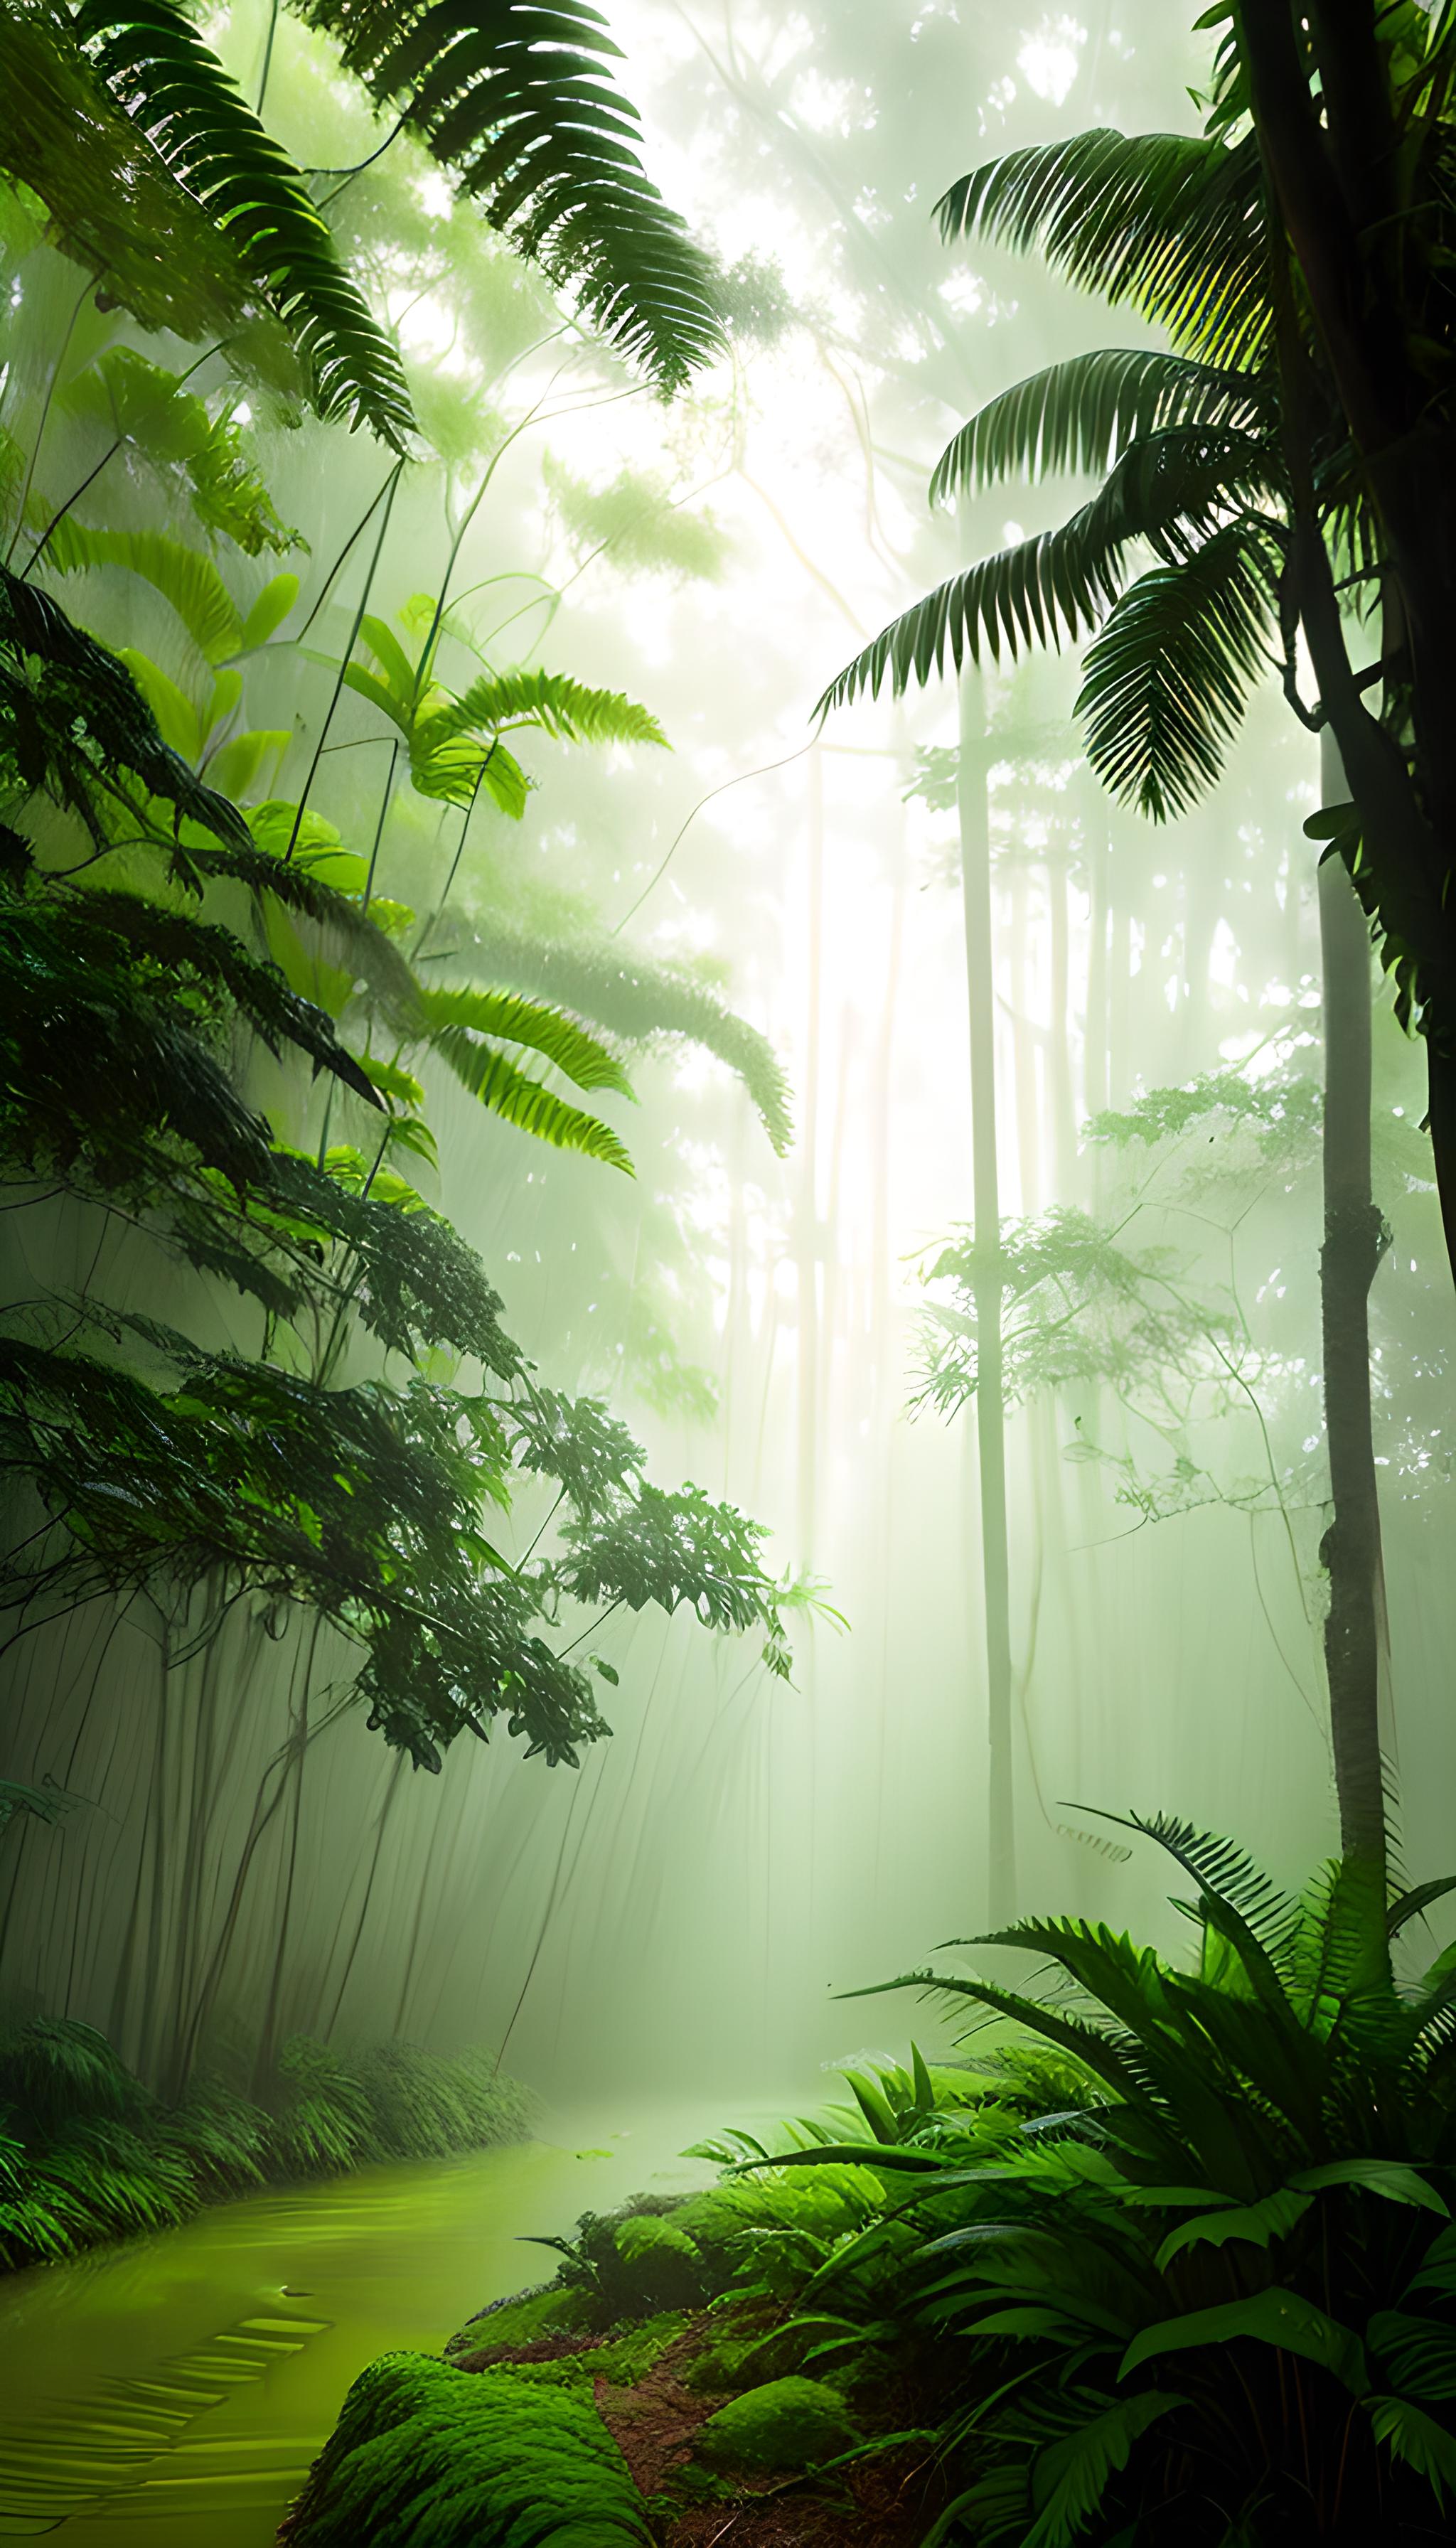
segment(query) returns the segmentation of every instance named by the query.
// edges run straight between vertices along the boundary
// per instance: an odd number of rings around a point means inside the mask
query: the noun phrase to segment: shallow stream
[[[637,2189],[687,2190],[712,2172],[679,2153],[719,2119],[697,2109],[551,2120],[547,2138],[459,2160],[367,2169],[336,2183],[257,2196],[208,2210],[180,2229],[0,2282],[0,2540],[59,2536],[63,2548],[269,2548],[280,2514],[332,2423],[347,2385],[369,2358],[395,2347],[434,2350],[483,2303],[547,2277],[557,2260],[520,2239],[568,2230],[581,2211],[608,2209]]]

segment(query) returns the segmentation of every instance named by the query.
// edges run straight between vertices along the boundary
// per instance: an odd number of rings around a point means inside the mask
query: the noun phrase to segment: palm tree
[[[1396,983],[1398,1010],[1427,1041],[1433,1143],[1449,1251],[1456,1266],[1456,1101],[1446,1110],[1445,1073],[1456,1068],[1456,947],[1444,889],[1456,833],[1434,831],[1445,742],[1428,746],[1427,661],[1415,655],[1401,547],[1389,526],[1383,468],[1372,473],[1341,398],[1265,148],[1241,9],[1230,9],[1203,137],[1093,133],[990,162],[955,185],[938,206],[944,236],[978,234],[1038,252],[1072,280],[1163,323],[1167,350],[1103,349],[1054,364],[989,402],[954,436],[931,480],[933,501],[961,501],[1002,481],[1063,472],[1099,474],[1100,490],[1059,526],[968,566],[884,629],[834,682],[820,706],[927,682],[933,674],[1091,635],[1079,702],[1090,765],[1116,795],[1164,822],[1213,784],[1253,688],[1274,662],[1295,714],[1324,741],[1325,803],[1309,828],[1346,869]],[[1379,1739],[1380,1533],[1370,1423],[1367,1299],[1384,1240],[1369,1189],[1368,956],[1329,872],[1320,895],[1328,1052],[1325,1243],[1321,1258],[1325,1403],[1335,1510],[1321,1549],[1331,1582],[1326,1650],[1343,1848],[1378,1861],[1386,1849]],[[1411,129],[1407,184],[1412,244],[1406,286],[1434,331],[1445,318],[1430,281],[1448,213],[1439,153],[1453,136],[1446,87],[1456,64],[1456,10],[1385,12],[1394,34],[1376,49],[1386,87],[1399,80]],[[1357,672],[1349,654],[1364,605],[1381,633],[1369,665]],[[1313,704],[1301,695],[1297,647],[1303,631],[1320,690]],[[1319,71],[1312,36],[1299,56],[1307,89]],[[1334,139],[1315,117],[1320,151]],[[1278,0],[1258,20],[1289,15]]]
[[[1167,330],[1167,350],[1104,349],[1054,364],[986,405],[954,437],[932,477],[933,501],[957,501],[1000,481],[1065,471],[1098,475],[1099,491],[1060,526],[969,566],[888,626],[837,677],[822,705],[924,682],[944,668],[1092,636],[1079,702],[1090,763],[1114,793],[1162,822],[1214,783],[1250,692],[1274,662],[1296,715],[1336,740],[1350,799],[1315,819],[1349,870],[1396,987],[1398,1012],[1426,1039],[1435,1165],[1450,1255],[1456,1267],[1456,902],[1447,890],[1456,857],[1456,636],[1448,599],[1456,577],[1456,309],[1448,279],[1456,235],[1449,166],[1456,130],[1456,8],[1229,0],[1207,20],[1226,24],[1202,136],[1092,132],[987,163],[954,185],[937,207],[943,234],[1002,240]],[[1306,637],[1320,695],[1301,695],[1297,644]],[[1382,633],[1356,667],[1367,612]]]

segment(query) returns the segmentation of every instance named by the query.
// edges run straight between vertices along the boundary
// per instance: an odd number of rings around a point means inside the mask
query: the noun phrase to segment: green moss
[[[493,2305],[459,2330],[445,2348],[447,2357],[497,2346],[511,2347],[527,2344],[544,2336],[588,2331],[591,2318],[590,2304],[585,2294],[556,2284]]]
[[[697,2250],[694,2240],[669,2217],[635,2216],[622,2223],[614,2232],[614,2241],[618,2254],[627,2262],[634,2262],[646,2255],[670,2250],[680,2255],[696,2256]]]
[[[293,2548],[645,2548],[649,2538],[641,2503],[620,2453],[591,2405],[562,2391],[528,2387],[510,2370],[466,2374],[424,2355],[388,2354],[368,2367],[348,2392],[336,2427],[278,2535]]]
[[[827,2460],[854,2446],[859,2434],[841,2397],[825,2384],[800,2377],[787,2377],[744,2393],[709,2417],[696,2436],[696,2453],[709,2464],[737,2466],[750,2469],[804,2468]]]
[[[513,2376],[529,2384],[590,2391],[598,2377],[619,2388],[628,2388],[642,2380],[667,2349],[682,2333],[687,2321],[682,2313],[664,2313],[628,2328],[596,2345],[553,2360],[509,2366]]]

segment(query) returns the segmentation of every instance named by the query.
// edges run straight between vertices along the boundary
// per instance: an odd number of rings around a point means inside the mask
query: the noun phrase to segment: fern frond
[[[608,1088],[631,1098],[631,1085],[618,1059],[575,1020],[559,1010],[514,994],[491,990],[465,988],[423,990],[417,1003],[431,1042],[446,1031],[490,1036],[537,1050],[583,1090]]]
[[[104,82],[180,187],[204,207],[246,275],[281,319],[305,367],[319,414],[367,424],[394,449],[403,451],[414,424],[400,357],[340,261],[326,226],[309,198],[302,175],[258,120],[181,7],[168,0],[82,0],[72,23]]]
[[[630,1156],[616,1135],[603,1122],[571,1105],[518,1069],[499,1048],[461,1027],[445,1027],[430,1037],[430,1048],[440,1055],[457,1078],[487,1109],[508,1124],[556,1147],[580,1153],[635,1175]]]
[[[961,427],[943,453],[930,482],[930,500],[934,506],[1015,476],[1038,480],[1051,472],[1105,473],[1134,442],[1170,424],[1230,423],[1247,429],[1258,418],[1258,385],[1247,375],[1158,351],[1103,348],[1057,363],[1026,379],[987,404]]]
[[[300,0],[304,17],[338,41],[346,65],[363,79],[378,103],[397,113],[465,194],[482,202],[488,220],[557,282],[573,285],[584,315],[667,393],[676,390],[722,346],[711,265],[644,173],[637,112],[610,83],[605,61],[620,54],[597,12],[581,0]]]
[[[1166,327],[1179,351],[1212,363],[1242,367],[1254,362],[1270,332],[1264,219],[1257,147],[1251,136],[1228,147],[1219,140],[1163,134],[1130,136],[1104,129],[1013,152],[974,171],[952,187],[936,208],[944,237],[979,235],[1040,256],[1075,284],[1114,305],[1130,304]]]
[[[621,693],[581,683],[565,675],[540,668],[482,676],[449,706],[421,721],[421,743],[434,744],[462,734],[529,724],[560,740],[577,743],[618,743],[668,746],[667,738],[654,715]]]
[[[1152,569],[1124,593],[1086,655],[1077,712],[1084,717],[1088,762],[1111,792],[1160,823],[1182,812],[1221,775],[1225,744],[1240,724],[1250,692],[1269,665],[1263,646],[1273,613],[1267,562],[1256,538],[1243,523],[1218,531],[1191,559]]]

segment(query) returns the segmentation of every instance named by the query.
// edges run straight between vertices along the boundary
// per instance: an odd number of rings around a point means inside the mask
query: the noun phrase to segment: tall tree
[[[1289,0],[1229,1],[1203,22],[1224,28],[1203,136],[1091,132],[983,164],[951,188],[937,208],[944,235],[1000,238],[1167,329],[1170,350],[1109,349],[1054,363],[981,409],[950,442],[931,483],[936,500],[956,502],[984,486],[1063,469],[1100,475],[1100,492],[1060,526],[973,564],[884,629],[830,687],[831,704],[890,682],[897,691],[943,668],[1095,633],[1081,692],[1089,758],[1111,788],[1160,821],[1180,811],[1219,776],[1227,745],[1273,652],[1295,713],[1337,739],[1350,797],[1321,815],[1372,920],[1403,1017],[1426,1039],[1431,1130],[1449,1254],[1456,1265],[1456,768],[1449,599],[1456,560],[1456,304],[1449,281],[1456,231],[1449,168],[1456,132],[1456,11],[1354,0],[1297,11]],[[1306,637],[1320,696],[1301,695],[1298,640]],[[1381,639],[1363,665],[1365,611],[1379,600]]]

